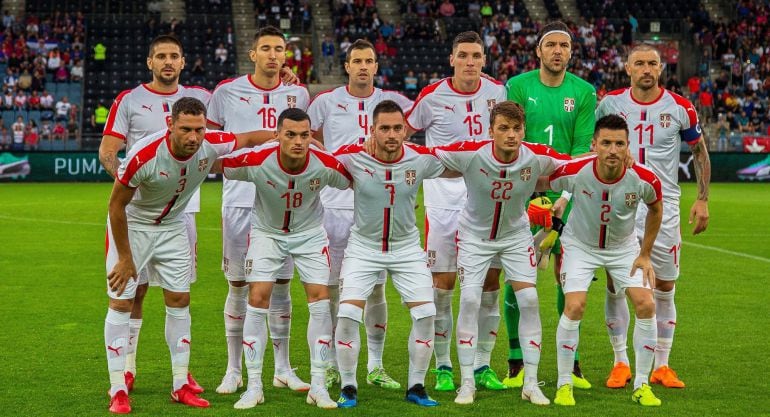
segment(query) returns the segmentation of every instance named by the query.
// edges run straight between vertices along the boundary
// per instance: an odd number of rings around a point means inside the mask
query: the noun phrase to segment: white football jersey
[[[279,158],[280,148],[279,143],[271,143],[261,147],[248,149],[223,158],[224,175],[230,179],[255,183],[256,191],[252,216],[252,227],[267,233],[297,233],[322,227],[323,208],[319,196],[322,189],[327,186],[343,189],[350,187],[352,179],[346,169],[330,154],[314,149],[309,150],[306,164],[302,171],[296,174],[286,172],[281,165]]]
[[[551,175],[555,169],[571,158],[567,155],[558,153],[549,146],[522,142],[517,159],[509,163],[504,163],[498,160],[493,153],[493,140],[477,142],[461,142],[433,149],[447,168],[462,173],[468,192],[468,199],[459,221],[458,233],[461,239],[465,233],[476,239],[494,240],[508,236],[517,231],[529,228],[529,221],[526,211],[526,204],[536,187],[538,177]]]
[[[221,156],[231,153],[236,148],[236,137],[233,133],[217,131],[207,131],[198,151],[186,160],[179,160],[171,153],[169,131],[159,132],[137,142],[127,154],[117,173],[117,180],[127,187],[137,188],[132,200],[126,208],[126,212],[130,228],[148,230],[160,230],[159,227],[169,229],[175,226],[183,226],[183,221],[179,215],[184,211],[184,207],[208,175],[215,160]]]
[[[629,130],[629,146],[636,161],[650,168],[661,179],[664,198],[668,201],[678,202],[681,192],[678,183],[678,166],[682,140],[691,145],[701,140],[702,135],[696,110],[690,101],[679,95],[664,89],[655,101],[648,103],[642,103],[635,100],[631,93],[631,87],[608,93],[599,104],[596,111],[596,119],[609,114],[621,115],[627,121]]]
[[[453,87],[451,78],[447,78],[423,88],[413,106],[406,116],[408,125],[416,130],[425,129],[427,147],[448,145],[458,141],[471,140],[476,141],[489,139],[489,113],[495,105],[508,99],[505,87],[501,83],[482,77],[478,89],[470,93],[460,92]],[[466,199],[466,190],[462,179],[440,179],[424,182],[424,203],[426,207],[461,210],[464,206]]]
[[[403,157],[394,162],[381,161],[366,153],[361,145],[353,144],[342,148],[334,154],[347,169],[354,179],[353,188],[355,197],[354,220],[350,239],[373,249],[387,252],[412,245],[420,239],[419,231],[416,226],[415,203],[417,193],[423,179],[437,177],[443,173],[445,168],[436,155],[425,147],[409,144],[403,146]]]
[[[564,190],[572,193],[573,206],[561,239],[575,241],[593,249],[620,249],[638,245],[635,229],[635,220],[638,203],[652,204],[662,198],[661,182],[651,170],[637,163],[628,169],[624,169],[623,175],[613,183],[606,183],[597,178],[595,168],[596,156],[589,156],[565,163],[549,177],[551,188],[556,192]]]
[[[335,152],[343,146],[351,144],[362,144],[371,134],[372,114],[376,105],[385,100],[391,100],[395,102],[406,112],[411,108],[413,102],[398,92],[375,88],[372,94],[366,97],[357,97],[350,94],[347,86],[342,86],[337,88],[320,93],[312,100],[308,109],[308,113],[311,119],[311,128],[315,131],[323,128],[323,139],[324,145],[329,152]],[[353,191],[327,188],[322,191],[321,196],[324,207],[339,209],[353,209]]]
[[[167,130],[167,121],[171,116],[171,108],[178,99],[184,97],[192,97],[200,100],[207,106],[212,95],[207,89],[197,86],[187,86],[179,85],[175,93],[162,93],[151,89],[144,83],[132,89],[121,92],[114,101],[109,111],[108,118],[103,131],[103,135],[110,135],[124,140],[126,145],[126,152],[130,151],[136,142],[159,131]],[[187,205],[186,212],[200,212],[200,194],[198,190]]]
[[[299,85],[285,85],[280,81],[273,89],[263,89],[255,85],[251,79],[250,75],[244,75],[239,77],[222,81],[214,91],[208,109],[208,121],[219,128],[238,133],[259,130],[276,130],[278,117],[285,109],[293,107],[306,110],[309,103],[309,94],[305,86]],[[223,182],[223,206],[234,207],[253,207],[255,189],[253,183],[233,181],[225,178]]]

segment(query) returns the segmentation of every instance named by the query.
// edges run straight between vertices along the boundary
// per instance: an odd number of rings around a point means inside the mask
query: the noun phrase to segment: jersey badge
[[[626,206],[630,208],[634,208],[637,206],[638,202],[638,198],[636,193],[625,193],[625,202]]]
[[[567,112],[573,112],[575,107],[575,98],[565,97],[564,100],[564,110]]]
[[[416,170],[406,170],[405,173],[405,180],[406,184],[411,186],[415,184],[416,182]]]
[[[672,115],[668,113],[661,113],[659,117],[659,122],[661,127],[664,128],[669,128],[671,125],[672,119]]]
[[[523,181],[529,181],[531,177],[531,167],[526,167],[520,170],[520,179]]]
[[[320,178],[314,178],[309,181],[309,189],[312,191],[317,191],[319,188],[320,190],[321,183]]]
[[[199,159],[198,170],[200,172],[202,172],[207,169],[209,160],[208,158],[204,158],[200,160]]]
[[[488,110],[491,112],[493,108],[494,108],[496,104],[496,100],[494,99],[488,99],[487,102]]]
[[[288,108],[295,108],[297,103],[297,97],[293,95],[287,95],[287,104]]]

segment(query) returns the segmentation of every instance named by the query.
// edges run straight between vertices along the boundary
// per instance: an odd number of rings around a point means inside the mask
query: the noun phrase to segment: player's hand
[[[643,276],[643,287],[652,289],[655,288],[655,273],[649,256],[645,256],[639,255],[634,261],[631,270],[630,275],[633,277],[635,274],[637,269],[641,269]]]
[[[570,201],[563,197],[559,197],[553,204],[551,211],[555,217],[563,218],[563,215],[569,202]]]
[[[326,151],[326,149],[323,143],[315,139],[311,139],[311,141],[310,145],[313,146],[314,146],[319,149],[322,150]]]
[[[364,149],[365,152],[370,155],[374,155],[376,150],[376,142],[370,135],[362,145]]]
[[[634,165],[635,161],[631,153],[631,152],[630,148],[627,148],[626,154],[624,160],[624,164],[626,168],[630,168]]]
[[[293,85],[298,83],[299,79],[289,67],[285,66],[281,68],[279,74],[284,85]]]
[[[551,210],[552,204],[549,198],[544,196],[536,197],[530,201],[527,211],[530,224],[540,226],[545,228],[549,228],[552,226],[551,215]]]
[[[692,234],[697,235],[706,230],[708,223],[709,219],[708,202],[701,200],[696,200],[691,208],[689,216],[689,224],[693,224],[693,221],[695,221],[695,226],[694,226]]]
[[[122,295],[130,279],[136,280],[137,274],[135,266],[132,260],[126,260],[120,259],[108,275],[108,284],[111,290],[118,296]]]

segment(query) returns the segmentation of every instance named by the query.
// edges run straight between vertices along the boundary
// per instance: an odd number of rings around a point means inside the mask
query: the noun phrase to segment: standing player
[[[550,175],[560,165],[571,158],[543,145],[522,143],[524,136],[524,115],[522,107],[512,102],[503,102],[495,106],[490,115],[490,129],[491,141],[463,142],[434,149],[436,154],[449,169],[462,173],[468,192],[468,201],[459,219],[458,238],[458,274],[461,290],[457,329],[457,349],[462,383],[454,402],[461,404],[470,404],[474,402],[475,388],[473,367],[480,335],[478,324],[482,301],[485,296],[481,288],[491,286],[485,276],[494,257],[499,257],[505,270],[505,279],[515,291],[522,315],[519,325],[524,344],[524,360],[527,375],[521,397],[538,405],[550,404],[539,388],[537,375],[542,337],[538,297],[535,286],[537,278],[534,243],[525,208],[529,197],[535,190],[538,177]],[[495,313],[499,316],[499,306],[494,304]],[[498,332],[496,328],[483,330]]]
[[[120,163],[116,154],[124,147],[129,152],[137,141],[158,131],[166,129],[172,106],[181,97],[194,97],[207,104],[210,97],[209,91],[201,87],[179,85],[179,76],[185,64],[182,45],[176,37],[169,35],[162,35],[155,38],[150,44],[147,60],[147,65],[152,74],[152,81],[120,93],[111,107],[99,150],[99,160],[108,174],[115,177]],[[138,284],[131,313],[129,342],[126,349],[126,364],[125,377],[129,392],[133,388],[136,372],[136,353],[142,322],[142,309],[144,297],[148,288],[149,278],[145,271],[140,271]],[[200,195],[197,189],[184,211],[184,218],[191,251],[195,258],[197,251],[197,233],[195,223],[195,213],[200,212]],[[189,384],[200,392],[204,391],[190,375]],[[195,262],[191,271],[193,283],[196,276]]]
[[[420,247],[419,232],[415,225],[414,203],[422,178],[436,178],[446,170],[434,153],[422,147],[403,144],[407,130],[400,105],[387,99],[377,105],[373,112],[372,138],[376,145],[374,155],[367,154],[361,145],[352,144],[342,148],[335,154],[354,178],[355,218],[340,274],[342,290],[336,332],[337,357],[340,369],[342,390],[338,403],[339,407],[346,408],[357,406],[356,368],[361,345],[359,329],[366,301],[383,271],[390,272],[393,283],[410,311],[412,326],[408,342],[409,358],[408,388],[406,392],[406,400],[422,406],[434,406],[438,404],[425,391],[424,382],[433,349],[435,308],[431,280],[424,253]]]
[[[565,310],[560,318],[556,335],[558,371],[557,393],[554,402],[559,405],[575,406],[571,373],[579,338],[579,327],[585,308],[587,292],[596,269],[605,267],[617,287],[626,292],[635,308],[634,348],[637,372],[632,400],[644,406],[658,406],[662,403],[652,392],[647,381],[652,367],[655,342],[655,305],[652,294],[655,277],[651,259],[654,241],[660,227],[663,212],[661,182],[652,171],[639,164],[626,168],[623,162],[628,148],[628,127],[622,117],[610,115],[597,120],[592,146],[597,155],[578,159],[563,165],[549,179],[550,187],[557,191],[566,190],[573,195],[575,206],[570,220],[566,225],[562,239],[565,253],[560,278],[566,300]],[[643,202],[647,207],[641,249],[635,230],[636,207]]]
[[[594,87],[582,79],[567,71],[572,49],[572,37],[568,27],[559,20],[543,26],[538,37],[536,53],[540,61],[540,68],[512,78],[507,82],[508,99],[518,103],[524,107],[526,118],[526,141],[549,145],[559,152],[574,156],[588,152],[594,127],[594,110],[596,106],[596,96]],[[523,366],[521,345],[517,331],[520,311],[512,288],[506,285],[504,309],[509,339],[509,372],[503,382],[510,387],[521,387],[526,376],[521,374]],[[558,194],[551,192],[546,194],[554,203],[554,211],[563,221],[567,221],[569,197],[567,193]],[[578,352],[575,352],[573,383],[576,388],[590,388],[591,384],[584,378],[580,369]],[[559,241],[551,252],[555,255],[554,269],[557,285],[561,264],[561,253]],[[557,291],[557,307],[560,316],[564,307],[564,295],[559,285]]]
[[[698,196],[690,211],[689,222],[695,221],[694,236],[706,230],[708,223],[708,200],[711,169],[709,157],[695,108],[688,100],[659,86],[658,82],[663,69],[659,52],[653,46],[641,44],[630,51],[625,67],[631,79],[631,87],[609,93],[601,102],[596,111],[596,118],[612,113],[622,116],[630,126],[629,138],[631,153],[638,162],[645,165],[659,176],[663,185],[663,225],[653,248],[652,260],[656,275],[654,295],[657,311],[657,344],[655,348],[655,368],[650,381],[667,387],[682,388],[686,386],[668,364],[677,319],[674,301],[675,283],[679,275],[679,263],[681,246],[679,201],[681,193],[678,183],[678,160],[682,141],[686,142],[692,153],[698,191]],[[613,389],[622,387],[632,378],[625,349],[629,320],[628,308],[622,291],[616,291],[609,280],[605,310],[608,330],[615,353],[615,365],[606,384]],[[646,211],[641,207],[637,216],[637,230],[641,229]]]
[[[369,137],[372,112],[376,104],[384,100],[393,100],[405,111],[412,107],[412,101],[396,92],[382,90],[374,87],[374,77],[378,71],[377,55],[372,44],[366,40],[358,39],[349,47],[346,54],[345,69],[349,76],[349,84],[318,94],[309,105],[308,112],[315,138],[323,141],[327,151],[334,152],[348,144],[361,144]],[[353,222],[353,190],[336,190],[329,187],[320,192],[324,210],[324,226],[328,234],[331,265],[329,288],[333,326],[336,327],[336,316],[339,299],[338,279],[343,256]],[[367,337],[368,359],[367,383],[399,390],[401,385],[385,372],[382,361],[387,324],[387,304],[385,298],[385,285],[386,275],[382,274],[367,302],[364,318]],[[333,366],[328,372],[329,384],[341,382],[336,364],[336,357],[332,354]]]
[[[222,132],[205,132],[206,108],[202,102],[194,98],[184,97],[173,104],[166,131],[156,132],[135,143],[116,173],[116,181],[110,198],[106,263],[109,303],[104,330],[106,353],[111,385],[110,412],[123,414],[131,412],[125,375],[126,355],[130,338],[129,322],[137,286],[137,271],[145,268],[163,289],[166,308],[166,339],[171,355],[173,379],[172,401],[196,407],[209,407],[209,402],[197,396],[200,392],[191,386],[188,369],[190,353],[190,336],[191,322],[189,310],[191,275],[194,259],[188,243],[187,229],[183,212],[187,204],[208,174],[214,161],[240,147],[257,145],[265,140],[256,132],[239,135]]]
[[[325,373],[331,359],[332,331],[328,291],[329,269],[328,241],[321,220],[323,210],[319,196],[321,189],[328,185],[340,189],[348,188],[351,184],[350,174],[331,155],[309,148],[311,140],[310,119],[303,110],[292,108],[281,112],[277,122],[278,143],[234,155],[223,160],[224,172],[227,178],[254,183],[256,189],[245,269],[246,279],[249,284],[249,302],[244,322],[243,343],[246,348],[246,363],[248,374],[248,388],[234,407],[238,409],[251,408],[264,401],[261,377],[264,352],[267,340],[267,318],[270,296],[277,274],[289,256],[294,259],[307,295],[310,315],[307,327],[307,339],[310,351],[311,385],[306,402],[322,408],[336,408],[337,403],[330,398],[325,383]]]
[[[453,42],[450,64],[454,70],[454,75],[424,88],[407,115],[407,122],[411,130],[425,129],[427,146],[448,145],[459,138],[470,140],[486,140],[489,136],[489,113],[496,103],[506,101],[504,86],[481,75],[485,62],[483,42],[476,32],[464,32],[457,35]],[[435,320],[436,334],[435,352],[437,381],[435,389],[439,391],[455,391],[450,354],[450,344],[453,326],[452,301],[457,269],[457,255],[456,236],[458,219],[466,201],[466,189],[462,179],[435,179],[424,182],[424,204],[426,208],[426,250],[434,281],[434,297],[437,311]],[[477,385],[492,389],[506,389],[488,365],[497,334],[490,329],[497,329],[499,322],[498,296],[499,290],[499,265],[494,266],[489,272],[491,286],[484,288],[482,312],[479,316],[478,358],[475,364]]]
[[[307,109],[310,95],[304,86],[282,84],[278,74],[285,61],[286,43],[282,32],[275,27],[265,26],[256,33],[249,57],[256,64],[254,73],[221,82],[214,91],[209,107],[209,125],[237,132],[256,130],[276,130],[278,115],[287,108]],[[225,179],[223,186],[222,220],[223,234],[223,269],[229,284],[229,289],[224,308],[224,318],[228,351],[228,368],[216,392],[224,394],[235,392],[242,384],[241,372],[243,329],[248,290],[245,279],[244,262],[247,249],[251,210],[254,203],[255,188],[253,184]],[[272,293],[268,323],[274,348],[275,366],[273,385],[277,387],[288,387],[293,390],[306,391],[311,387],[295,375],[289,361],[289,339],[291,319],[291,302],[289,290],[289,280],[293,275],[293,266],[288,262],[278,274]]]

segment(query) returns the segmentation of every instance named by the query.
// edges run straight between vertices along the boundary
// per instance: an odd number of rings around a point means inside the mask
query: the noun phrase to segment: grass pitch
[[[203,186],[202,211],[199,215],[199,279],[192,292],[193,341],[191,369],[207,392],[202,395],[213,403],[211,409],[201,410],[170,403],[170,361],[163,334],[164,314],[160,290],[152,289],[145,302],[144,325],[138,350],[138,378],[132,401],[134,415],[159,416],[265,415],[290,416],[343,414],[351,416],[440,416],[477,414],[491,415],[597,415],[736,416],[770,415],[766,400],[770,362],[766,354],[770,316],[767,287],[770,282],[770,247],[765,244],[770,227],[770,187],[766,184],[712,184],[710,205],[711,219],[707,233],[693,237],[686,219],[695,191],[693,184],[683,185],[682,272],[677,288],[678,325],[671,363],[688,386],[683,391],[653,387],[664,405],[656,410],[643,409],[630,401],[631,389],[611,390],[602,387],[613,361],[603,322],[603,279],[589,291],[589,306],[582,326],[580,352],[583,370],[595,388],[576,392],[577,407],[567,409],[555,406],[540,408],[521,401],[519,389],[502,392],[478,391],[476,404],[465,408],[453,404],[454,393],[432,392],[433,377],[428,376],[429,393],[441,403],[436,409],[425,409],[403,402],[403,393],[366,386],[364,348],[359,363],[359,407],[351,410],[323,411],[304,404],[304,395],[271,387],[272,351],[267,349],[264,375],[266,404],[244,413],[231,408],[239,395],[219,396],[214,391],[227,367],[222,310],[227,287],[219,269],[221,252],[220,215],[221,185],[211,182]],[[104,255],[104,238],[109,184],[2,184],[0,190],[0,315],[4,326],[0,334],[0,415],[61,416],[106,416],[108,379],[103,342],[103,322],[106,310]],[[539,287],[544,343],[540,371],[547,397],[554,397],[556,370],[554,346],[556,323],[554,277],[548,270],[540,275]],[[390,374],[405,385],[408,360],[406,340],[410,323],[408,313],[389,284],[389,326],[384,363]],[[301,286],[293,285],[292,363],[301,377],[307,380],[309,371],[305,331],[307,311]],[[501,376],[506,370],[506,342],[500,339],[493,355],[493,367]],[[501,339],[505,339],[504,325],[501,321]],[[338,387],[330,393],[336,398]]]

